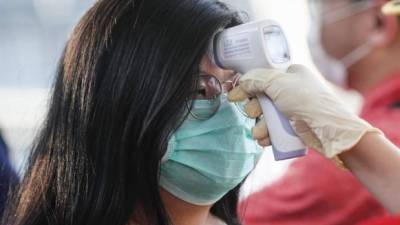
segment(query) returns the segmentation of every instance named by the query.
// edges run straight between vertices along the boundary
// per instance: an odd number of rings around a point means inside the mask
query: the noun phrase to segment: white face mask
[[[321,9],[322,0],[311,0],[312,14],[312,20],[308,37],[308,43],[313,61],[320,72],[326,79],[339,86],[343,87],[347,86],[348,77],[347,68],[359,61],[371,52],[372,48],[372,41],[368,41],[355,49],[341,59],[337,59],[327,53],[322,43],[321,36],[321,29],[323,24],[331,24],[374,7],[373,1],[362,1],[357,3],[347,4],[342,7],[326,13],[322,16],[323,13]]]

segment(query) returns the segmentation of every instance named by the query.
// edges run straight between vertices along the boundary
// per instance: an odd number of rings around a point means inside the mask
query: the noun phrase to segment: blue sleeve
[[[18,178],[15,172],[12,167],[8,157],[8,154],[7,147],[3,139],[0,134],[0,215],[2,214],[10,187],[12,188],[13,186],[17,184],[18,180]]]

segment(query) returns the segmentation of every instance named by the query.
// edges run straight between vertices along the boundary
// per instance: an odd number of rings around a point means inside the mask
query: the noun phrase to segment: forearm
[[[391,213],[400,213],[400,150],[388,140],[380,134],[370,133],[364,136],[361,140],[352,150],[345,152],[340,155],[345,164],[352,172],[376,197]]]

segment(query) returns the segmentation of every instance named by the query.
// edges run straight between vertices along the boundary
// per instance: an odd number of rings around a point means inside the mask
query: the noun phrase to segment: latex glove
[[[232,90],[229,94],[229,101],[242,101],[261,93],[265,93],[291,122],[294,129],[297,134],[306,145],[314,149],[318,150],[327,157],[331,158],[345,151],[350,149],[357,144],[363,135],[368,132],[381,132],[348,110],[344,105],[327,85],[325,81],[319,78],[302,65],[291,65],[286,73],[275,70],[265,69],[256,69],[244,75],[239,81],[239,86]],[[253,130],[253,136],[259,140],[268,138],[268,133],[264,121],[260,120]],[[262,111],[258,102],[255,98],[250,101],[246,107],[246,112],[252,117],[258,117]]]

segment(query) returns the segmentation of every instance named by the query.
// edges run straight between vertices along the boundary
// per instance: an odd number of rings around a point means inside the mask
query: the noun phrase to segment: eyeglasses
[[[221,95],[226,94],[236,86],[240,78],[239,73],[232,77],[232,79],[222,82],[219,81],[217,77],[211,74],[200,74],[196,91],[191,98],[191,101],[187,101],[187,105],[190,115],[194,118],[198,120],[206,120],[210,118],[217,113],[220,107],[221,103]],[[237,108],[243,115],[248,116],[245,112],[244,107],[247,102],[235,103]],[[202,100],[200,104],[191,104],[195,100]]]

